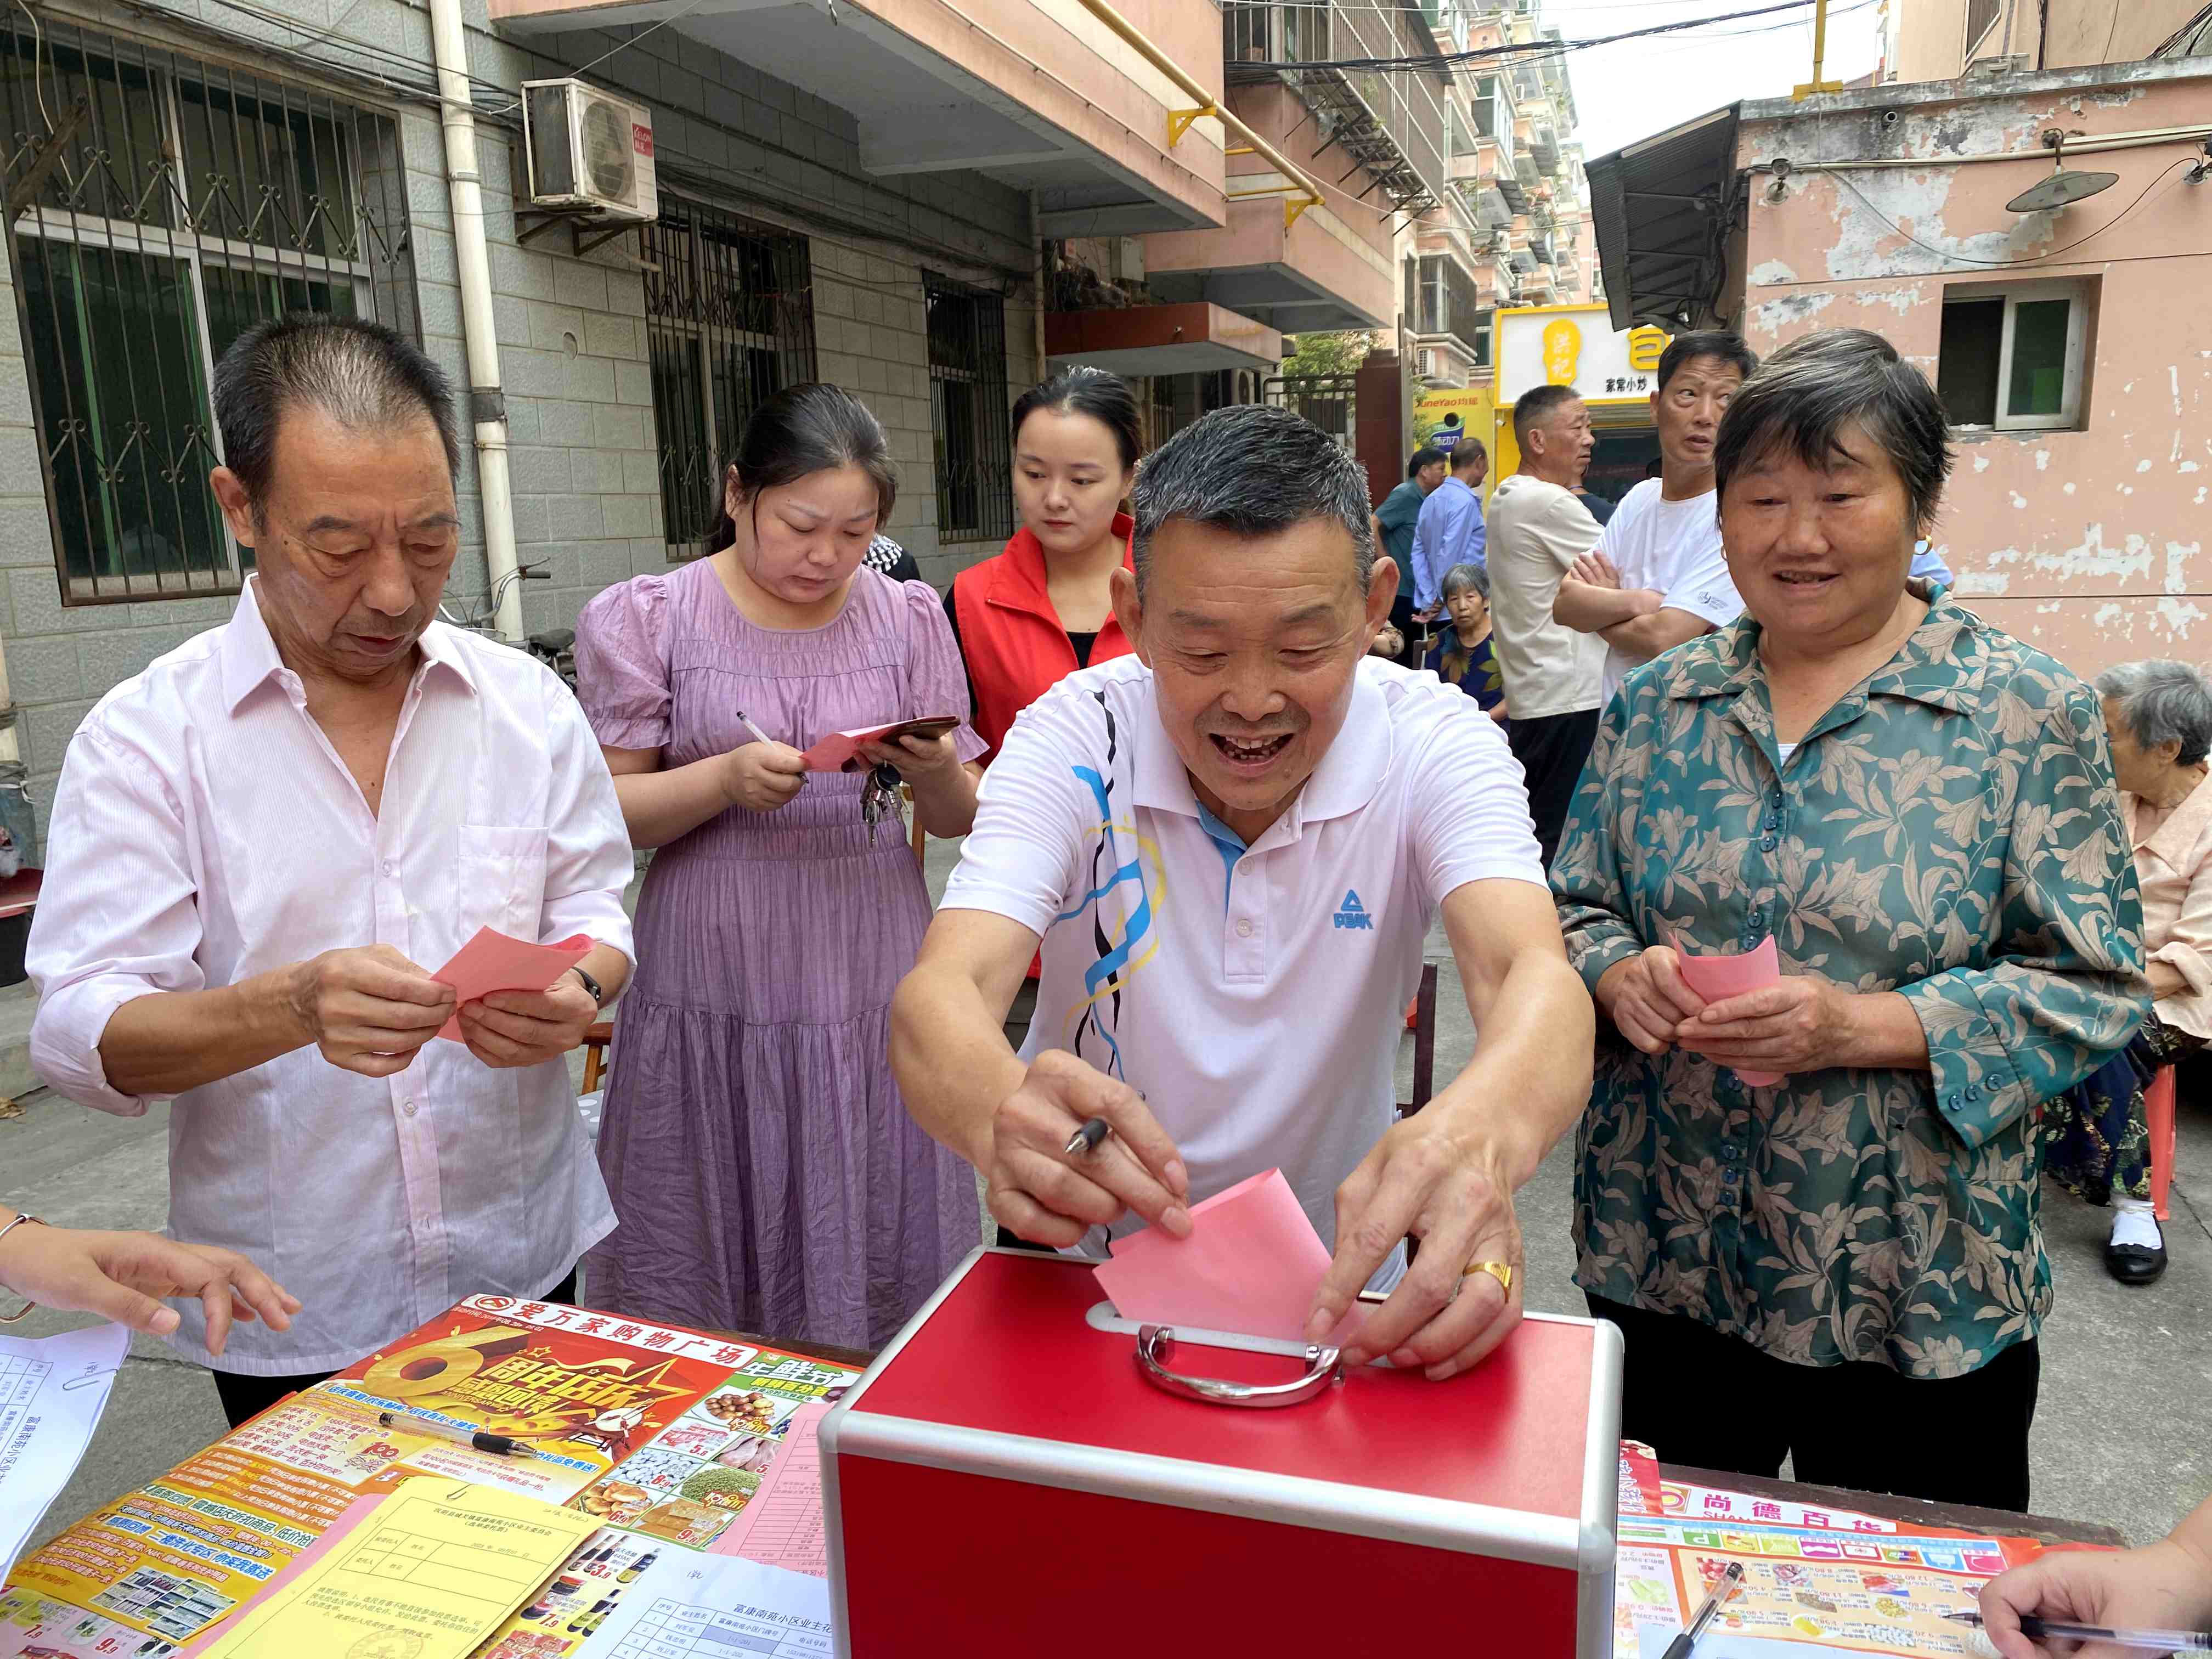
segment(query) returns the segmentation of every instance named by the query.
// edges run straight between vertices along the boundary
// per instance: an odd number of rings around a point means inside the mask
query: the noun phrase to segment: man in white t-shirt
[[[1597,546],[1601,527],[1576,495],[1595,444],[1587,406],[1571,387],[1550,384],[1530,389],[1515,404],[1513,422],[1521,468],[1495,489],[1490,501],[1488,568],[1492,583],[1493,647],[1512,719],[1509,730],[1510,750],[1523,769],[1533,822],[1542,857],[1548,866],[1563,832],[1572,795],[1597,730],[1602,646],[1555,621],[1553,606],[1559,586],[1577,561]]]
[[[1756,357],[1736,334],[1716,331],[1678,334],[1662,356],[1651,403],[1661,453],[1662,477],[1638,483],[1620,502],[1594,552],[1579,560],[1559,589],[1553,612],[1559,623],[1607,641],[1600,705],[1608,704],[1630,670],[1674,647],[1735,621],[1743,609],[1723,556],[1714,483],[1713,444],[1718,425],[1736,389],[1756,367]]]
[[[1115,610],[1136,654],[1071,675],[1020,715],[986,780],[960,865],[892,1012],[892,1057],[907,1109],[986,1176],[990,1212],[1020,1240],[1088,1252],[1146,1222],[1187,1235],[1191,1203],[1279,1166],[1334,1254],[1309,1329],[1329,1330],[1364,1285],[1396,1285],[1346,1351],[1353,1364],[1381,1353],[1439,1378],[1468,1369],[1518,1319],[1522,1249],[1511,1195],[1587,1103],[1593,1016],[1566,966],[1516,764],[1474,698],[1364,654],[1396,592],[1395,564],[1376,557],[1362,470],[1327,434],[1285,410],[1242,405],[1211,413],[1150,457],[1135,487],[1134,571],[1115,576]],[[1396,1121],[1394,1072],[1401,1011],[1417,987],[1427,929],[1441,911],[1480,1036],[1472,1062],[1418,1115]],[[1035,1019],[1018,1057],[1000,1024],[1041,939],[1042,969]],[[1071,1134],[1094,1115],[1115,1131],[1095,1152],[1068,1152]],[[1405,1237],[1425,1246],[1399,1279]]]

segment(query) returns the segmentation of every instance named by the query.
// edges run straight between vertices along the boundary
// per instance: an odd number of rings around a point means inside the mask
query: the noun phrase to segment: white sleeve
[[[1698,617],[1718,629],[1736,621],[1744,607],[1730,575],[1722,545],[1717,538],[1680,571],[1666,592],[1664,608],[1680,611]]]
[[[34,914],[26,963],[41,996],[28,1044],[34,1073],[58,1092],[83,1105],[126,1116],[143,1115],[153,1097],[128,1096],[109,1085],[99,1048],[106,1026],[118,1007],[143,995],[202,990],[206,981],[196,958],[202,936],[188,819],[179,799],[141,756],[109,737],[95,715],[70,740],[52,811],[45,882]]]
[[[622,900],[635,870],[633,850],[614,786],[601,749],[577,701],[547,672],[548,744],[550,772],[547,823],[548,855],[540,925],[541,941],[549,944],[580,933],[620,951],[635,963],[632,926]]]
[[[1083,716],[1096,702],[1089,697],[1050,693],[1019,714],[980,784],[975,817],[939,908],[987,911],[1012,919],[1042,937],[1059,916],[1074,905],[1072,891],[1080,851],[1101,814],[1097,799],[1079,770],[1092,750]]]
[[[1599,548],[1603,532],[1595,518],[1572,494],[1563,490],[1535,527],[1558,563],[1553,582],[1562,580],[1577,558]]]
[[[1409,823],[1413,860],[1431,903],[1438,905],[1462,884],[1486,879],[1517,879],[1548,889],[1548,882],[1532,823],[1522,769],[1498,726],[1471,698],[1459,697],[1465,709],[1455,708],[1441,719],[1425,740],[1410,775]]]

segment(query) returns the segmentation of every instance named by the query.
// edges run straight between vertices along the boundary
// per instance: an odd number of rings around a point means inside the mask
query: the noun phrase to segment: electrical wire
[[[1229,66],[1237,70],[1284,71],[1322,70],[1371,72],[1447,70],[1458,64],[1489,62],[1533,63],[1565,57],[1570,52],[1790,11],[1800,11],[1817,0],[1778,0],[1778,3],[1707,17],[1680,20],[1580,40],[1546,40],[1462,50],[1458,52],[1389,58],[1348,58],[1306,62],[1241,62]]]
[[[678,21],[696,9],[704,0],[687,0],[685,3],[676,11],[639,31],[581,67],[568,71],[569,75],[580,77],[661,28]]]
[[[1993,269],[2046,264],[2118,227],[2138,208],[2158,185],[2167,180],[2178,167],[2194,165],[2196,157],[2184,156],[2154,175],[2133,200],[2116,216],[2074,241],[2024,258],[1983,259],[1931,246],[1893,222],[1856,185],[1847,173],[1828,174],[1844,185],[1861,204],[1893,233],[1937,258],[1974,267]]]
[[[56,132],[56,126],[47,106],[43,84],[43,67],[45,53],[42,29],[37,17],[25,0],[15,1],[33,27],[34,41],[33,60],[34,67],[34,86],[39,110],[50,137]]]

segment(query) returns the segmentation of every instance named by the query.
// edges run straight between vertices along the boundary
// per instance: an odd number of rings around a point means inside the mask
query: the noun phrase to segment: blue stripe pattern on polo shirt
[[[1202,802],[1195,802],[1200,823],[1222,857],[1224,865],[1224,914],[1227,914],[1235,866],[1249,849],[1246,842],[1208,810]]]

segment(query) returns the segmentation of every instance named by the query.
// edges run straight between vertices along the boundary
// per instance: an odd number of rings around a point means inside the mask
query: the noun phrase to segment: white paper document
[[[571,1659],[822,1659],[834,1651],[828,1584],[819,1578],[738,1558],[663,1555],[631,1586],[602,1626],[574,1654]]]
[[[130,1332],[122,1325],[110,1323],[43,1339],[0,1338],[0,1584],[4,1584],[18,1553],[71,1476],[101,1418],[112,1385],[127,1352]]]

